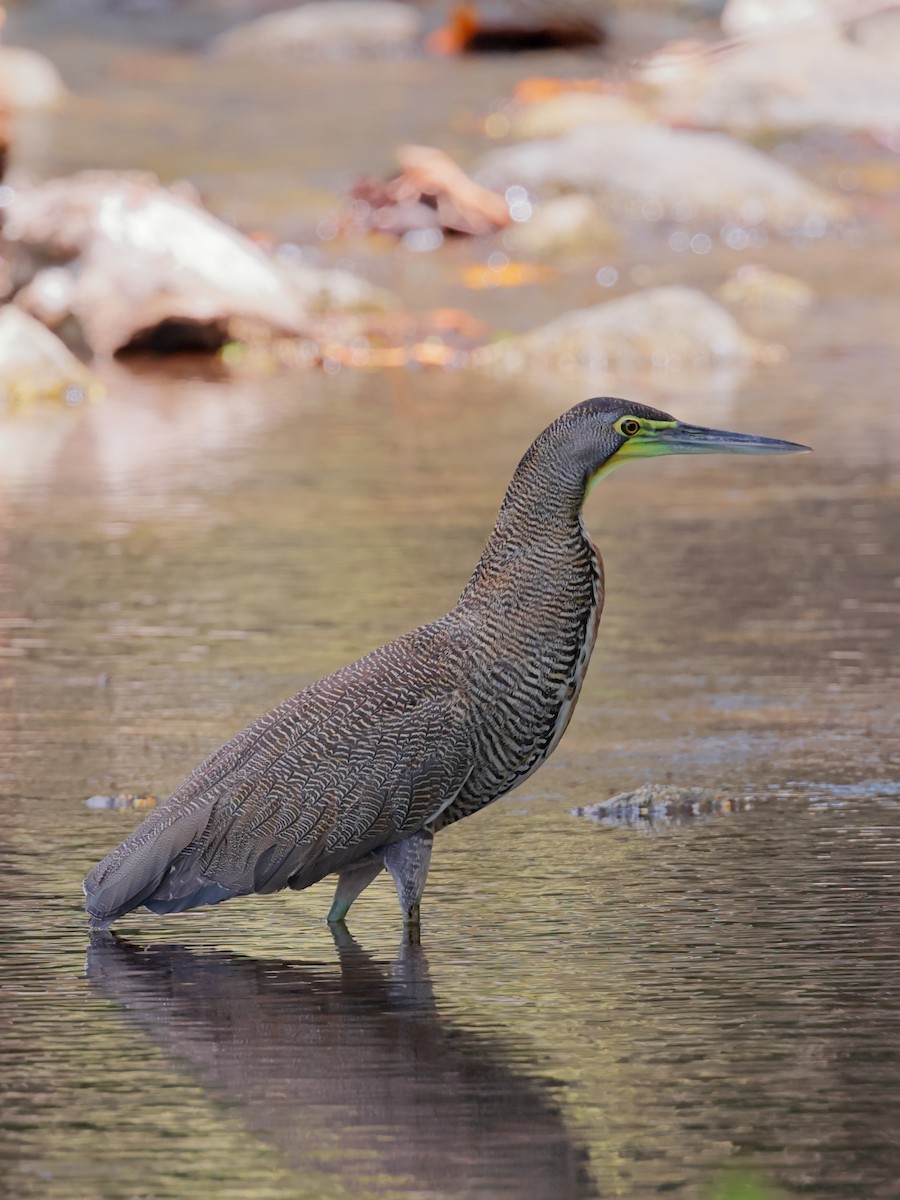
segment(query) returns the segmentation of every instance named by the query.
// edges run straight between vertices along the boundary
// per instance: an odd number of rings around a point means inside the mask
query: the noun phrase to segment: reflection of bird
[[[248,893],[305,888],[328,874],[339,875],[329,921],[342,921],[354,900],[384,867],[393,875],[407,924],[415,930],[435,830],[486,806],[531,775],[555,748],[571,717],[593,647],[603,599],[602,563],[585,530],[580,509],[594,479],[621,461],[647,456],[711,451],[767,453],[806,449],[791,443],[688,426],[644,405],[608,398],[585,401],[562,415],[535,440],[516,470],[486,548],[457,604],[448,614],[382,647],[287,700],[219,748],[85,880],[86,906],[94,924],[103,927],[142,904],[156,913],[177,912]]]
[[[170,1055],[183,1059],[213,1100],[223,1098],[238,1109],[245,1127],[276,1148],[286,1165],[322,1172],[338,1171],[344,1186],[378,1175],[381,1189],[419,1195],[514,1196],[523,1200],[573,1200],[597,1195],[583,1148],[573,1143],[547,1081],[515,1072],[506,1061],[522,1049],[452,1024],[439,1013],[422,947],[402,946],[398,961],[387,970],[361,951],[345,929],[338,930],[339,972],[329,964],[300,964],[194,952],[178,946],[135,947],[106,934],[88,952],[88,977],[93,988],[124,1007]]]

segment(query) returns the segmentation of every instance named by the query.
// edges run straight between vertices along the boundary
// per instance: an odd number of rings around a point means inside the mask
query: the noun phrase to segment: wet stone
[[[408,53],[413,49],[421,31],[422,17],[412,6],[384,0],[328,0],[327,3],[310,3],[285,12],[274,13],[232,28],[213,40],[209,48],[213,56],[231,59],[286,61],[308,58],[346,59],[369,57],[391,57]]]
[[[512,371],[535,367],[604,370],[626,373],[707,369],[722,364],[741,364],[769,357],[773,350],[745,334],[730,313],[699,290],[676,285],[638,292],[585,309],[574,310],[535,330],[482,347],[471,358],[475,367]]]
[[[680,223],[743,220],[752,205],[754,222],[786,234],[801,228],[812,216],[830,225],[846,218],[850,210],[844,200],[810,183],[789,168],[723,134],[669,129],[661,125],[589,125],[560,138],[527,142],[493,151],[483,158],[475,177],[489,188],[504,189],[518,184],[543,196],[575,191],[600,197],[608,214],[624,220],[654,221],[671,220]]]
[[[684,787],[662,784],[647,783],[632,791],[624,792],[598,803],[573,809],[572,814],[606,824],[638,827],[656,824],[680,824],[700,818],[729,814],[748,810],[754,807],[754,797],[730,794],[720,790],[701,787]]]

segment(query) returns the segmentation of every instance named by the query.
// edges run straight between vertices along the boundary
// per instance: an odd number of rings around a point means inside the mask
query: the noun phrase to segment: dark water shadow
[[[523,1200],[579,1200],[600,1195],[589,1171],[587,1150],[574,1142],[552,1093],[553,1083],[516,1071],[509,1061],[518,1051],[510,1040],[475,1034],[442,1016],[435,1001],[427,960],[421,947],[403,946],[391,966],[380,965],[347,934],[337,940],[338,965],[261,960],[224,953],[200,953],[175,944],[142,948],[113,937],[94,944],[88,952],[87,977],[97,992],[121,1005],[169,1056],[185,1061],[211,1098],[235,1108],[245,1129],[277,1149],[285,1167],[331,1172],[340,1184],[378,1177],[378,1191],[399,1195],[519,1197]]]

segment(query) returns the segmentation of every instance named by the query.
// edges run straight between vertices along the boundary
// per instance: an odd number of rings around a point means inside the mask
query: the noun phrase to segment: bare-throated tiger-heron
[[[458,602],[447,614],[398,638],[299,692],[240,732],[207,759],[89,874],[85,882],[86,907],[94,927],[103,928],[142,905],[157,914],[174,913],[244,895],[306,888],[329,874],[338,876],[329,922],[342,922],[353,902],[384,868],[393,876],[406,923],[415,932],[436,831],[480,810],[528,778],[555,749],[571,717],[594,645],[604,596],[603,564],[582,523],[582,502],[595,479],[623,461],[656,455],[716,452],[762,454],[806,450],[795,443],[686,425],[653,408],[610,397],[588,400],[566,411],[536,438],[515,471],[488,542]]]

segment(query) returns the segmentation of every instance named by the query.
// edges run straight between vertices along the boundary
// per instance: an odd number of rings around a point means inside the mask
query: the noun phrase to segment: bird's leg
[[[405,840],[388,845],[383,854],[384,864],[394,881],[404,918],[404,923],[410,942],[418,943],[420,927],[420,902],[426,883],[433,843],[433,832],[424,828]]]
[[[380,857],[372,856],[352,865],[340,873],[332,905],[327,918],[329,925],[343,922],[352,904],[377,876],[382,870],[384,865]]]

